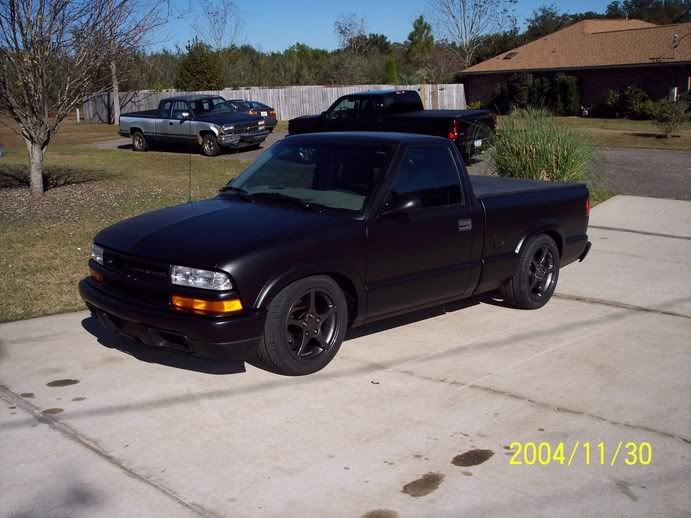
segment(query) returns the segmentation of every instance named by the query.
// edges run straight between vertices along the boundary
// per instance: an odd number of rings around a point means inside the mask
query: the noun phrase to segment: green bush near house
[[[588,182],[593,180],[592,170],[597,147],[583,135],[558,122],[549,112],[543,109],[522,109],[516,111],[502,121],[502,127],[495,140],[495,146],[492,152],[496,172],[499,176],[549,181],[574,182]]]
[[[530,73],[521,73],[513,76],[508,80],[498,84],[496,88],[494,101],[492,103],[500,113],[509,113],[512,109],[537,108],[546,108],[559,115],[576,115],[580,107],[580,95],[577,77],[561,74],[546,76],[535,76]]]
[[[666,138],[671,138],[676,131],[677,133],[684,123],[689,120],[688,110],[690,105],[684,100],[673,101],[664,99],[655,103],[652,107],[652,118],[653,122],[662,132]]]

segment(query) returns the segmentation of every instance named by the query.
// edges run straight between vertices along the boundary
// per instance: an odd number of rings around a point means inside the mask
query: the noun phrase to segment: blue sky
[[[297,42],[302,42],[316,48],[336,49],[337,41],[333,31],[333,23],[339,15],[352,12],[364,16],[367,23],[367,31],[385,34],[393,41],[404,41],[411,29],[413,19],[425,11],[427,0],[349,0],[344,2],[324,0],[319,1],[297,0],[236,0],[245,14],[246,23],[240,42],[250,44],[265,51],[281,51]],[[593,10],[603,12],[610,0],[553,1],[535,0],[519,0],[515,10],[518,21],[521,25],[536,7],[546,4],[554,4],[559,10],[568,12]],[[172,23],[165,30],[165,41],[155,46],[173,48],[177,42],[182,48],[194,35],[192,26],[195,16],[191,14]],[[187,7],[187,0],[172,0],[173,4],[181,8]],[[202,0],[191,0],[193,7]]]

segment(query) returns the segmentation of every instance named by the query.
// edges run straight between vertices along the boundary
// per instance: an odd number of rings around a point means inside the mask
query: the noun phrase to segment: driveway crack
[[[69,440],[87,449],[131,478],[147,485],[166,497],[182,506],[196,515],[206,518],[216,518],[218,515],[200,505],[186,501],[172,490],[159,483],[152,480],[131,468],[115,457],[102,449],[97,443],[66,424],[49,415],[42,414],[40,409],[14,392],[4,385],[0,385],[0,398],[11,405],[16,406],[38,421],[47,425]]]

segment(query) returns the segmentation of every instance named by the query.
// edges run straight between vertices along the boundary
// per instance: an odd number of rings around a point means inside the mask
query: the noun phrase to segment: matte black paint
[[[333,142],[356,146],[366,142],[397,143],[397,150],[375,194],[361,213],[313,212],[296,207],[249,203],[233,193],[140,215],[107,228],[94,237],[96,244],[154,266],[176,264],[227,272],[233,279],[234,289],[231,293],[200,293],[206,297],[240,297],[245,309],[234,316],[212,317],[178,313],[167,306],[169,293],[200,294],[199,290],[151,284],[112,271],[91,261],[89,265],[111,279],[114,286],[98,284],[88,277],[81,282],[80,291],[87,304],[107,326],[114,315],[115,329],[153,345],[166,346],[166,333],[184,338],[188,352],[211,357],[246,357],[254,348],[262,336],[266,306],[281,289],[297,279],[321,273],[333,276],[352,301],[351,317],[353,326],[499,288],[514,273],[520,248],[531,235],[547,232],[555,238],[561,252],[561,266],[574,262],[586,251],[588,221],[584,210],[588,189],[582,184],[555,184],[469,176],[455,146],[446,138],[410,134],[353,132],[297,135],[286,138],[298,142]],[[409,145],[441,145],[450,148],[458,168],[463,194],[463,204],[388,216],[382,214],[385,199],[403,155]]]

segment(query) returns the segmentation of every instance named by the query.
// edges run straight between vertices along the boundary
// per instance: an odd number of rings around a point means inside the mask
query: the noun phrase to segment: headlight
[[[230,279],[228,275],[220,272],[204,270],[174,265],[170,269],[170,280],[172,284],[218,291],[229,290],[233,287]]]
[[[103,263],[103,248],[97,245],[92,243],[90,256],[92,260],[102,265]]]

